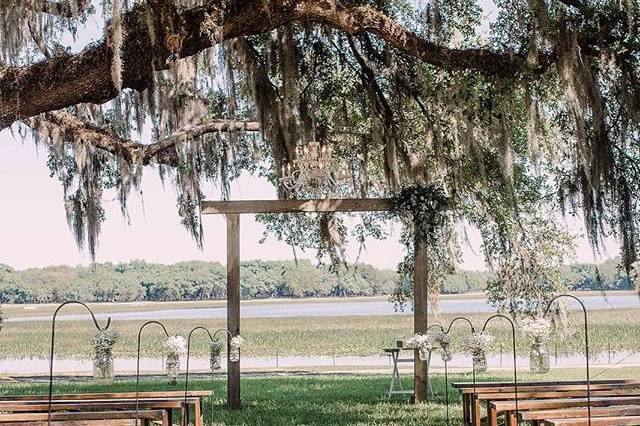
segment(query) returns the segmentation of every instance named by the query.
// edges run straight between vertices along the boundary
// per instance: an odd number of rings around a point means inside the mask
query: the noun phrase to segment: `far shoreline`
[[[92,302],[86,303],[98,313],[107,310],[111,312],[141,311],[152,310],[213,308],[226,306],[226,300],[168,301],[107,302]],[[359,303],[389,301],[389,296],[385,295],[373,296],[325,297],[250,299],[241,301],[242,306],[284,304],[288,303],[301,304],[330,303]],[[46,303],[42,304],[2,304],[2,309],[8,317],[20,317],[51,312],[60,304],[56,303]],[[632,290],[609,290],[605,291],[587,290],[585,291],[574,291],[569,293],[579,297],[596,297],[627,296],[639,294]],[[478,292],[468,293],[444,294],[439,296],[440,300],[469,300],[486,299],[486,294]],[[81,307],[69,306],[65,309],[65,313],[81,312]]]

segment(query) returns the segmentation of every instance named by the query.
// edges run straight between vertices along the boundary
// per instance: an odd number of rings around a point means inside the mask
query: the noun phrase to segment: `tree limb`
[[[188,126],[174,133],[168,137],[156,143],[150,144],[144,144],[123,138],[111,131],[77,117],[67,112],[60,111],[46,113],[42,116],[26,121],[31,127],[38,128],[37,121],[42,120],[55,126],[62,131],[71,134],[75,140],[81,140],[86,144],[105,151],[131,162],[141,163],[146,165],[154,161],[158,163],[173,166],[177,165],[178,159],[174,148],[179,144],[191,138],[210,133],[240,131],[260,131],[261,127],[257,121],[246,121],[215,119]]]
[[[430,42],[407,30],[389,17],[370,7],[345,7],[333,0],[278,1],[274,0],[237,0],[232,11],[222,9],[219,1],[210,1],[204,6],[179,11],[174,8],[157,8],[159,13],[169,16],[155,16],[150,20],[146,18],[148,11],[146,4],[139,4],[123,16],[126,36],[122,48],[123,67],[122,80],[123,87],[143,91],[151,85],[153,71],[167,68],[171,56],[185,57],[193,55],[212,46],[212,42],[203,29],[205,23],[220,22],[217,42],[238,37],[263,33],[291,22],[313,22],[328,25],[352,35],[364,32],[375,34],[396,48],[427,63],[449,70],[469,70],[499,77],[510,77],[529,69],[525,57],[483,49],[453,49]],[[61,56],[28,66],[0,71],[0,130],[16,120],[82,103],[102,103],[114,98],[118,93],[110,78],[111,49],[104,40],[77,54]],[[167,30],[163,23],[172,22]]]
[[[77,0],[75,6],[72,2],[73,0],[60,1],[38,0],[23,0],[22,4],[29,9],[34,11],[67,18],[73,18],[78,16],[84,12],[90,4],[90,0]]]

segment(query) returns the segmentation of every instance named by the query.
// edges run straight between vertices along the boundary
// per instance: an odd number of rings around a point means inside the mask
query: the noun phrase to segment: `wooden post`
[[[427,318],[428,314],[427,291],[428,278],[427,263],[427,251],[425,243],[416,241],[414,249],[414,273],[413,290],[414,312],[414,333],[424,334],[427,330]],[[419,350],[414,350],[414,403],[426,402],[427,398],[427,392],[428,370],[427,361],[421,361],[419,355]]]
[[[232,336],[237,336],[240,332],[240,282],[239,215],[230,213],[227,217],[227,326]],[[240,393],[240,362],[230,362],[228,356],[227,363],[228,376],[227,380],[228,408],[232,410],[239,409],[241,404]],[[228,355],[229,351],[230,338],[228,336]]]

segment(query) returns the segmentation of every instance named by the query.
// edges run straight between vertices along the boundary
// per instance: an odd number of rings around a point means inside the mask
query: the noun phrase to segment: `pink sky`
[[[0,262],[22,269],[30,267],[63,264],[72,265],[90,263],[88,255],[79,251],[67,226],[62,200],[62,189],[57,180],[50,177],[46,162],[46,152],[37,150],[33,142],[16,139],[6,129],[0,136]],[[187,260],[212,260],[224,263],[226,238],[224,218],[216,216],[205,216],[205,248],[200,251],[180,223],[176,210],[175,194],[169,184],[164,190],[155,171],[148,167],[143,178],[144,210],[139,196],[133,194],[130,201],[131,224],[127,224],[120,214],[119,205],[113,194],[106,194],[104,203],[107,214],[96,260],[117,262],[135,259],[166,263]],[[258,242],[264,228],[249,216],[243,216],[241,224],[241,253],[244,260],[256,259],[273,260],[294,258],[290,247],[271,239],[261,246]],[[369,240],[366,252],[361,255],[360,260],[383,268],[394,268],[402,257],[402,248],[398,241],[399,225],[392,228],[392,236],[386,241]],[[232,186],[232,199],[274,199],[276,194],[267,182],[253,177],[243,177]],[[463,268],[468,269],[484,269],[484,263],[480,254],[480,240],[477,232],[470,230],[471,248],[465,247],[463,251]],[[579,239],[576,261],[593,261],[591,250],[584,239]],[[353,243],[347,251],[349,259],[355,260],[358,248]],[[614,241],[608,241],[608,255],[616,256],[617,247]],[[214,200],[220,198],[215,188],[207,188],[207,196]],[[579,223],[573,222],[567,225],[576,232],[581,232]],[[314,258],[314,253],[308,253],[305,257]]]

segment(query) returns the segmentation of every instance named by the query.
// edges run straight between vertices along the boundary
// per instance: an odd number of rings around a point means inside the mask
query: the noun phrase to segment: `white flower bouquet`
[[[451,350],[451,338],[449,334],[441,330],[439,330],[433,333],[433,338],[442,351],[441,356],[442,360],[446,362],[451,361],[452,357]]]
[[[494,342],[494,337],[485,331],[473,332],[463,341],[463,347],[465,351],[471,355],[473,360],[474,370],[477,374],[486,371],[487,367],[486,351]]]
[[[240,349],[244,342],[244,340],[239,334],[231,339],[229,347],[229,362],[240,362]]]
[[[545,318],[539,317],[541,318],[529,319],[523,320],[521,328],[523,335],[529,340],[531,347],[545,345],[548,341],[551,335],[552,327],[551,321]]]
[[[424,361],[428,358],[430,352],[440,347],[434,338],[433,335],[429,334],[421,335],[423,334],[415,334],[409,338],[404,341],[405,347],[419,350],[419,355],[420,359]]]
[[[523,320],[521,328],[523,335],[529,340],[530,354],[530,371],[533,373],[544,373],[548,372],[550,368],[549,361],[549,355],[547,345],[551,335],[552,327],[551,321],[545,318],[539,318]]]
[[[119,335],[116,331],[105,329],[107,330],[98,330],[92,340],[92,344],[94,351],[93,361],[94,367],[94,377],[98,382],[105,383],[113,381],[114,376],[113,353],[113,348],[117,341],[118,341]]]
[[[162,347],[163,352],[166,358],[165,364],[165,368],[168,379],[170,385],[175,385],[177,382],[177,376],[180,370],[180,357],[186,354],[187,350],[186,345],[186,340],[184,337],[175,335],[168,338],[163,342]]]

